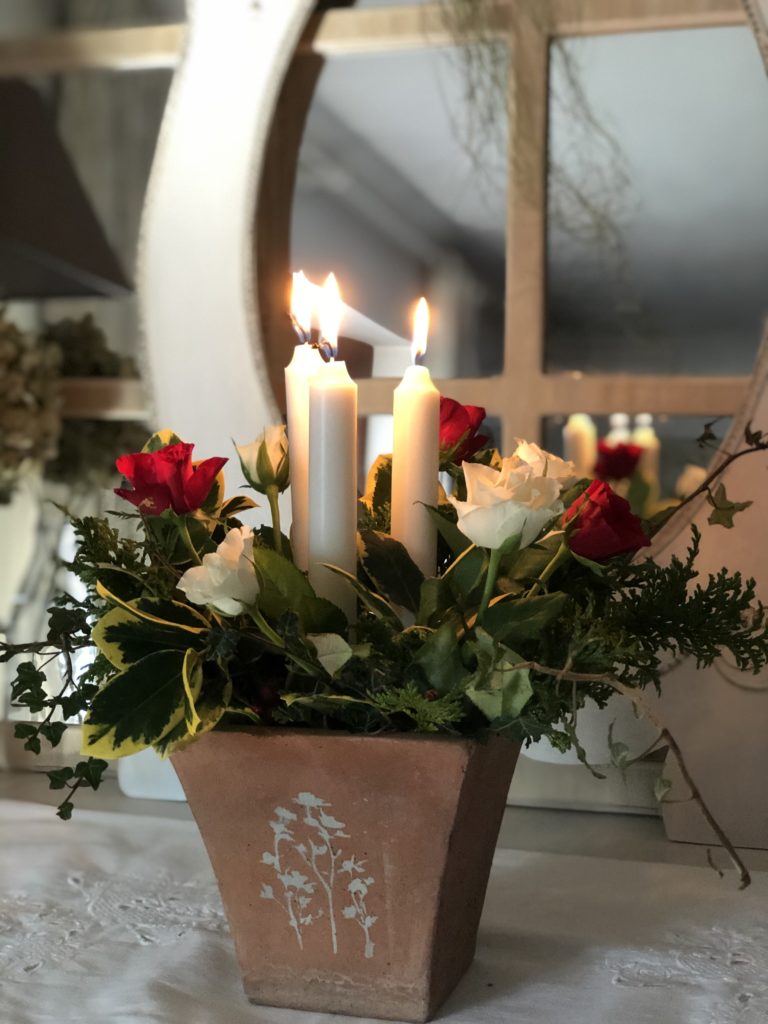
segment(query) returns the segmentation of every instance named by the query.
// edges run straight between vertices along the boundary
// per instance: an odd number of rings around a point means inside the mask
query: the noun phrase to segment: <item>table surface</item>
[[[661,820],[658,816],[507,807],[499,838],[498,848],[543,853],[563,853],[626,860],[695,866],[706,866],[706,848],[695,844],[673,843],[666,838]],[[192,820],[187,803],[127,798],[120,791],[115,778],[107,778],[98,792],[83,794],[78,804],[84,808],[177,820]],[[47,779],[34,772],[7,773],[0,771],[0,799],[14,799],[49,805],[57,804],[61,797],[47,788]],[[741,852],[751,871],[768,871],[768,851],[749,850]],[[715,853],[717,862],[728,863],[723,853]]]
[[[746,893],[738,892],[733,872],[721,879],[707,866],[704,848],[666,842],[659,818],[591,813],[507,808],[492,875],[475,962],[439,1017],[449,1024],[753,1024],[768,1021],[768,855],[755,851],[746,853],[756,881]],[[350,1019],[251,1006],[244,1000],[226,922],[207,858],[185,804],[125,799],[111,779],[64,825],[47,806],[54,798],[40,775],[0,773],[0,1023],[5,1024],[323,1024]]]

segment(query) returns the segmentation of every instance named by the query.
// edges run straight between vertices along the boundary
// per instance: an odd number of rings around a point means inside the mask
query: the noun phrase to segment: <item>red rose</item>
[[[132,485],[133,489],[117,488],[115,493],[132,503],[147,515],[158,515],[169,508],[179,515],[191,512],[201,507],[211,491],[215,478],[228,459],[218,457],[212,458],[193,464],[191,457],[194,445],[182,443],[169,445],[154,452],[143,452],[123,455],[115,461],[117,469]]]
[[[570,549],[576,554],[597,562],[603,562],[617,555],[634,552],[651,543],[643,529],[641,520],[632,513],[628,502],[613,492],[607,483],[595,480],[588,488],[566,511],[563,518],[564,525],[576,519],[575,527],[569,538]]]
[[[454,400],[440,396],[440,428],[439,439],[441,462],[452,462],[458,465],[469,458],[485,446],[489,440],[488,436],[478,435],[477,432],[486,416],[485,408],[469,405],[465,406]]]
[[[619,480],[632,478],[643,452],[642,448],[634,444],[624,443],[610,445],[601,439],[598,443],[598,459],[594,471],[595,476],[601,479]]]

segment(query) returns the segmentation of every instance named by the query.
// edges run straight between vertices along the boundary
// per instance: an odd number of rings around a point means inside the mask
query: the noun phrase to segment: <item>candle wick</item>
[[[311,334],[305,330],[299,323],[293,314],[289,313],[289,318],[293,329],[298,339],[300,344],[308,344],[311,339]]]

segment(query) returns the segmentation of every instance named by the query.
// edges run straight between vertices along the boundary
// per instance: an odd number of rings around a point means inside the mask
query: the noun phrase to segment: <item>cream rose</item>
[[[476,545],[494,550],[499,549],[512,536],[520,536],[520,548],[528,547],[552,520],[563,512],[563,505],[559,498],[562,487],[561,482],[554,477],[536,475],[532,467],[517,456],[503,459],[500,471],[480,464],[464,462],[463,467],[467,490],[467,501],[449,499],[457,510],[459,529]]]
[[[202,564],[185,571],[178,585],[192,604],[211,606],[225,615],[237,615],[255,603],[259,590],[253,559],[253,532],[250,527],[243,526],[229,532],[224,540],[219,544],[216,552],[204,555]]]
[[[530,468],[535,476],[553,479],[559,482],[563,490],[580,479],[574,462],[564,460],[544,450],[535,444],[517,439],[516,448],[512,458],[519,460]]]
[[[289,485],[289,449],[285,426],[281,423],[266,428],[256,440],[247,445],[240,446],[236,448],[244,475],[251,486],[262,493],[267,493],[268,488],[275,488],[282,493]]]

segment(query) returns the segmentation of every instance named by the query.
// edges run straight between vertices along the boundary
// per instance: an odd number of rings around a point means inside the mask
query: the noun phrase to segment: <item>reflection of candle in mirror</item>
[[[357,500],[357,386],[349,375],[345,363],[334,360],[343,305],[335,277],[331,274],[325,283],[320,300],[321,346],[332,353],[329,363],[322,362],[309,382],[309,496],[311,513],[309,523],[309,576],[316,593],[338,605],[353,622],[356,605],[355,593],[350,583],[326,568],[329,563],[355,576],[356,572]]]
[[[630,418],[628,414],[619,412],[609,415],[609,430],[605,440],[606,443],[613,446],[620,444],[626,444],[631,442],[630,422]]]
[[[303,571],[308,569],[309,488],[309,380],[323,364],[319,351],[309,344],[312,322],[312,289],[303,272],[294,273],[291,300],[291,319],[300,342],[295,348],[292,358],[285,371],[287,426],[290,449],[290,472],[292,512],[291,543],[295,562]]]
[[[575,413],[570,415],[563,429],[563,439],[564,457],[575,464],[577,472],[580,476],[589,476],[593,474],[597,458],[597,430],[594,422],[590,416],[582,413]]]
[[[413,560],[426,576],[434,576],[436,569],[436,531],[425,505],[436,506],[438,497],[439,423],[440,395],[433,383],[428,369],[417,362],[426,350],[429,322],[429,309],[424,297],[417,304],[414,320],[412,352],[413,364],[407,368],[401,382],[395,390],[393,403],[394,437],[392,464],[391,535],[403,544]]]
[[[653,491],[658,490],[659,483],[660,441],[654,427],[652,414],[646,413],[636,414],[632,442],[643,450],[639,463],[640,470]]]

